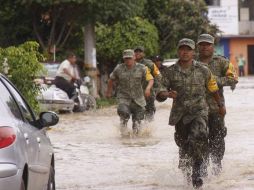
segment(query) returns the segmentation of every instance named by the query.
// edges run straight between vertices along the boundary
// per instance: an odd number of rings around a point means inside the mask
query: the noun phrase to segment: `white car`
[[[162,64],[163,65],[168,67],[174,64],[179,60],[177,59],[165,59]]]

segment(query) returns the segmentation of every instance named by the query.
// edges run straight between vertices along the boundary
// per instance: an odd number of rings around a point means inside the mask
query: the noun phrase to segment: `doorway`
[[[254,75],[254,45],[248,45],[248,74],[250,75]]]

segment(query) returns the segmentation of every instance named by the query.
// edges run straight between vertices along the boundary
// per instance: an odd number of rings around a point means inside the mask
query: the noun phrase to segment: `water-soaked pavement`
[[[177,146],[175,144],[173,136],[174,132],[174,127],[167,125],[171,102],[157,103],[157,110],[154,122],[149,124],[142,137],[134,138],[121,138],[118,128],[119,122],[115,107],[91,113],[87,112],[79,114],[68,114],[60,115],[60,123],[49,132],[55,150],[57,190],[65,189],[68,190],[135,190],[187,190],[193,188],[186,184],[181,173],[177,168],[178,160]],[[209,177],[205,181],[204,190],[254,190],[254,139],[254,78],[241,78],[237,89],[233,93],[229,88],[225,89],[227,110],[226,125],[228,128],[228,134],[226,138],[226,151],[223,163],[223,173],[219,176],[212,176],[209,170]]]

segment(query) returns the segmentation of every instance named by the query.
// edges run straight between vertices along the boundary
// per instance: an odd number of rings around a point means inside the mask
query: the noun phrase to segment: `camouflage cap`
[[[178,48],[180,48],[182,46],[187,46],[194,50],[195,48],[195,42],[192,40],[188,38],[185,38],[181,39],[178,43],[177,49]]]
[[[138,46],[134,48],[134,52],[140,50],[138,51],[144,52],[144,47],[142,46]]]
[[[123,51],[123,58],[133,58],[134,56],[134,51],[131,49],[127,49]]]
[[[209,34],[202,34],[198,37],[197,44],[198,44],[202,42],[206,42],[209,43],[214,44],[214,37]]]

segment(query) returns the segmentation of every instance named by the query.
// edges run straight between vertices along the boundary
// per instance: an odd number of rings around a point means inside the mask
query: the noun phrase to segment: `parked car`
[[[177,59],[165,59],[162,64],[163,65],[168,67],[174,64],[179,60]]]
[[[43,112],[37,117],[24,98],[12,83],[4,76],[0,73],[0,89],[1,93],[0,100],[0,107],[1,111],[0,118],[0,190],[55,190],[55,185],[54,154],[53,149],[47,134],[48,127],[57,124],[59,119],[57,115],[53,112]]]

